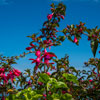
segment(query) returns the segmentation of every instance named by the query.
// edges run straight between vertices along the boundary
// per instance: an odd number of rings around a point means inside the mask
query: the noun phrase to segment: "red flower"
[[[54,31],[58,32],[58,29],[57,31],[55,27],[54,30]]]
[[[35,45],[31,43],[30,46],[34,47]]]
[[[100,77],[100,74],[98,74],[98,77]]]
[[[39,57],[35,58],[37,59],[32,59],[32,58],[28,60],[33,60],[32,63],[36,63],[35,69],[37,70],[38,67],[41,61],[41,58]]]
[[[5,99],[4,95],[1,100],[5,100]]]
[[[43,85],[43,83],[42,82],[38,82],[39,85]]]
[[[95,86],[93,86],[93,89],[95,89]]]
[[[63,90],[62,93],[63,94],[65,94],[67,92]]]
[[[94,71],[93,72],[94,74],[98,74]]]
[[[81,28],[77,31],[80,32],[82,33],[83,29]]]
[[[88,41],[91,40],[90,36],[89,38],[88,36]]]
[[[28,85],[32,85],[30,79],[28,82]]]
[[[63,15],[59,16],[63,19],[64,19],[64,16]]]

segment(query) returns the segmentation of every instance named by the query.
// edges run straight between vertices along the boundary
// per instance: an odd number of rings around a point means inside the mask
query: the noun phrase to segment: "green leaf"
[[[29,100],[31,99],[31,94],[29,93],[31,92],[27,93],[27,96]]]
[[[41,73],[39,78],[38,81],[40,82],[47,83],[48,82],[50,77],[45,73]]]
[[[30,87],[29,86],[28,91],[31,91],[33,89]]]
[[[95,41],[91,41],[91,46],[92,52],[94,56],[95,57],[98,46],[98,41],[97,40]]]
[[[67,85],[63,82],[57,82],[56,88],[67,88]]]
[[[30,69],[26,69],[25,71],[27,72],[30,77]]]
[[[36,100],[44,96],[40,94],[37,94],[33,96],[32,99],[32,100]]]
[[[50,87],[51,89],[51,84],[54,88],[57,84],[57,80],[53,78],[50,78],[50,79],[47,84],[47,89],[48,91]]]
[[[72,95],[68,93],[67,93],[63,95],[62,96],[62,100],[72,100]]]
[[[60,100],[60,96],[58,94],[54,93],[53,93],[51,97],[54,99],[52,100]]]
[[[9,94],[8,100],[14,100],[15,99],[15,95],[13,94]]]
[[[59,36],[58,39],[63,42],[64,41],[66,37],[64,36]]]
[[[66,28],[61,31],[65,34],[67,31],[67,29]]]
[[[78,82],[77,77],[72,74],[68,74],[64,73],[63,76],[63,77],[67,78],[65,79],[74,83],[78,84]]]
[[[52,88],[53,93],[56,89],[61,88],[67,88],[67,85],[63,82],[55,80],[57,79],[52,78],[51,77],[49,82],[48,80],[47,87],[48,92],[50,88],[51,90]]]
[[[73,41],[71,37],[71,36],[66,37],[68,38],[68,41],[69,39],[72,43]]]
[[[55,98],[52,100],[61,100],[56,98]]]

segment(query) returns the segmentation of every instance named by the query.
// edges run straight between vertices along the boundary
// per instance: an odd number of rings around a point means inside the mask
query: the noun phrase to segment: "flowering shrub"
[[[59,22],[64,19],[66,8],[66,6],[61,3],[57,5],[51,4],[51,12],[52,13],[47,16],[47,21],[43,22],[43,27],[40,34],[34,34],[31,36],[29,36],[32,40],[29,47],[26,48],[26,50],[29,50],[29,53],[33,53],[36,57],[37,58],[29,58],[29,60],[32,60],[32,64],[35,63],[35,65],[33,71],[29,70],[31,69],[26,69],[24,73],[23,71],[22,73],[18,70],[11,67],[11,64],[15,63],[15,59],[19,58],[18,57],[18,56],[6,59],[1,56],[0,61],[1,59],[0,78],[0,88],[2,96],[2,100],[54,100],[99,100],[100,96],[100,59],[96,58],[95,57],[98,46],[100,42],[100,31],[97,27],[93,29],[89,29],[85,27],[85,23],[80,22],[80,24],[78,25],[69,25],[61,31],[56,30],[58,26],[59,28]],[[84,63],[86,67],[92,68],[88,71],[84,70],[80,71],[69,65],[69,58],[66,54],[64,58],[58,59],[57,56],[52,52],[48,52],[47,50],[54,46],[62,45],[60,44],[66,39],[78,45],[82,35],[86,35],[88,40],[91,44],[91,49],[93,53],[94,58],[90,58],[89,61]],[[18,89],[13,87],[13,85],[21,85]],[[28,53],[24,53],[24,54],[19,56],[22,57],[24,56]],[[62,33],[62,35],[58,35],[58,31]]]

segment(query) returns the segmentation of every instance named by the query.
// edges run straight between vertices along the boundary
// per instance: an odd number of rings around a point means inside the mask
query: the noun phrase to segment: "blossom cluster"
[[[15,78],[19,76],[20,76],[21,72],[18,70],[14,68],[10,70],[6,73],[6,68],[2,67],[1,69],[0,67],[0,83],[2,84],[3,83],[8,84],[8,82],[10,79],[13,84],[14,78]]]

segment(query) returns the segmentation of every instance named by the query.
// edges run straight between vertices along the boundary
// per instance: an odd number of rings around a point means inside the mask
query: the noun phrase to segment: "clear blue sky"
[[[85,22],[87,27],[90,28],[94,28],[97,24],[100,28],[100,4],[99,0],[0,0],[0,53],[4,54],[6,56],[12,56],[19,55],[24,52],[26,47],[29,46],[29,41],[30,43],[31,39],[25,36],[32,35],[32,33],[36,33],[39,32],[42,27],[43,22],[46,20],[47,16],[47,14],[50,14],[50,4],[54,2],[54,3],[58,3],[60,1],[64,2],[64,3],[67,7],[65,20],[62,20],[61,25],[60,23],[61,28],[60,29],[66,28],[67,24],[78,24],[80,21]],[[51,51],[54,51],[59,58],[64,56],[64,54],[68,54],[70,57],[69,57],[71,65],[75,65],[77,69],[81,69],[83,65],[83,62],[88,60],[88,58],[93,57],[90,47],[90,43],[88,42],[86,37],[83,37],[80,43],[79,47],[72,43],[66,40],[61,47],[51,48]],[[27,60],[31,57],[32,59],[32,55],[28,55],[27,57],[23,58],[18,61],[18,65],[13,65],[17,68],[22,70],[26,68],[32,68],[31,61],[29,61]],[[99,57],[100,56],[98,52],[97,53],[97,57]]]

